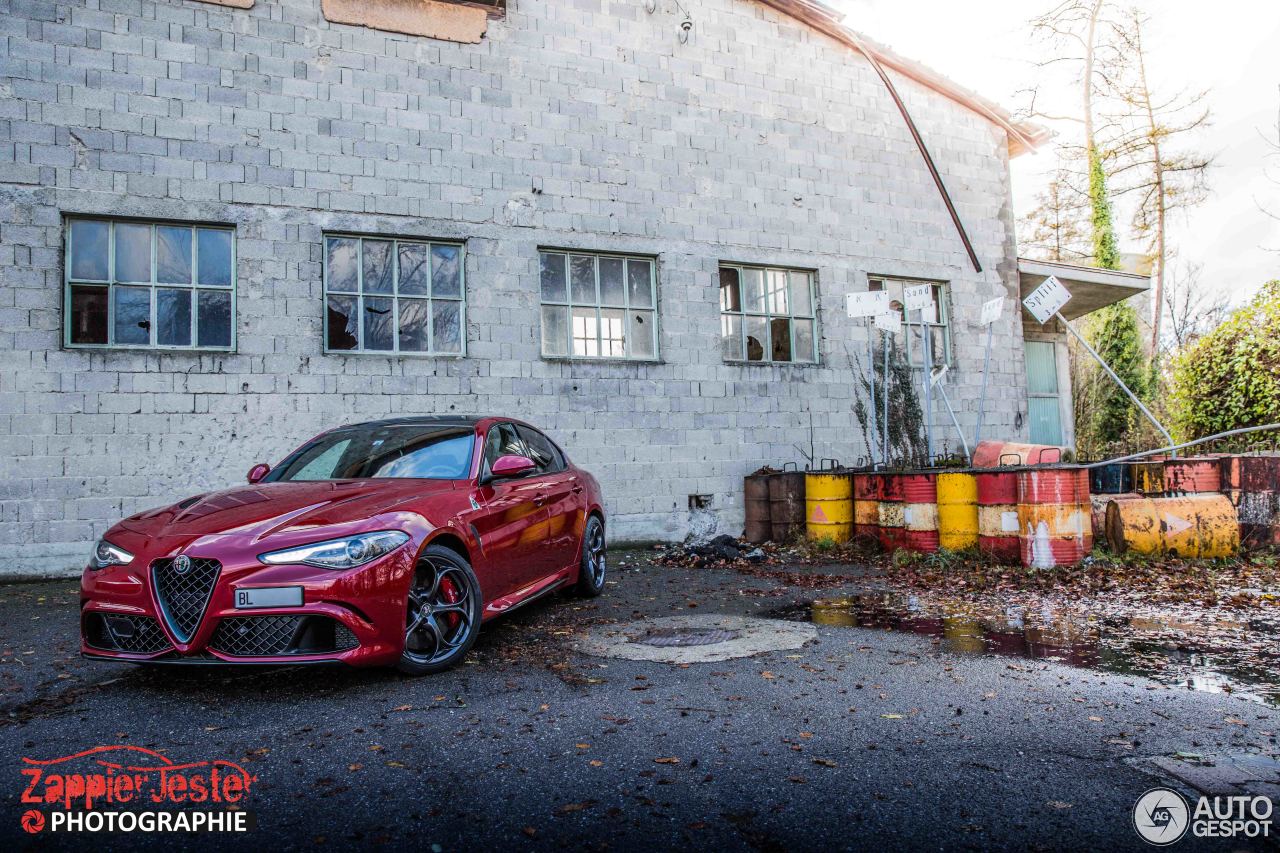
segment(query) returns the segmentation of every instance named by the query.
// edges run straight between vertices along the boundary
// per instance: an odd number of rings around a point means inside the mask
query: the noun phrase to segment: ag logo
[[[1153,788],[1144,793],[1135,804],[1132,815],[1133,826],[1138,834],[1144,841],[1157,846],[1166,846],[1181,840],[1188,828],[1190,812],[1187,802],[1178,792],[1165,788]]]
[[[179,574],[186,574],[191,568],[192,564],[190,558],[184,554],[176,557],[173,564],[174,570]]]

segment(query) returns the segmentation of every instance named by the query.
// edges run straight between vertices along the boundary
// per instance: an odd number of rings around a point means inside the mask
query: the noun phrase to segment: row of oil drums
[[[805,534],[806,490],[806,473],[795,470],[776,470],[764,468],[744,478],[745,515],[744,540],[757,543],[769,541],[785,542],[800,538]]]

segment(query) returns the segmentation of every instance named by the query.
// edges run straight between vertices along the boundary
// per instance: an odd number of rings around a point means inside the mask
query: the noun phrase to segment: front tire
[[[598,516],[593,515],[588,517],[583,537],[582,552],[579,579],[575,591],[580,595],[586,597],[595,597],[600,595],[604,589],[607,566],[607,552],[603,523]]]
[[[453,550],[437,545],[429,545],[420,555],[411,582],[407,603],[405,627],[405,645],[396,668],[403,673],[416,676],[441,672],[454,666],[463,660],[478,636],[481,621],[482,601],[478,580],[467,560]]]

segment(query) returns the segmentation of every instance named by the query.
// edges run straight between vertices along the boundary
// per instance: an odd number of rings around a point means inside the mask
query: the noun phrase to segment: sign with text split
[[[1048,322],[1071,298],[1071,294],[1055,276],[1049,276],[1045,281],[1023,300],[1023,304],[1036,320],[1043,324]]]

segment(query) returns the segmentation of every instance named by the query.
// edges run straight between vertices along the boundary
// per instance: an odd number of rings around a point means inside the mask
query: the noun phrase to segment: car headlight
[[[393,551],[409,540],[409,535],[401,531],[380,531],[339,539],[325,541],[283,550],[261,554],[258,558],[262,563],[270,565],[290,565],[303,564],[330,569],[347,569],[362,565]]]
[[[134,559],[134,555],[104,539],[97,542],[91,554],[90,561],[91,568],[100,569],[115,565],[127,565]]]

